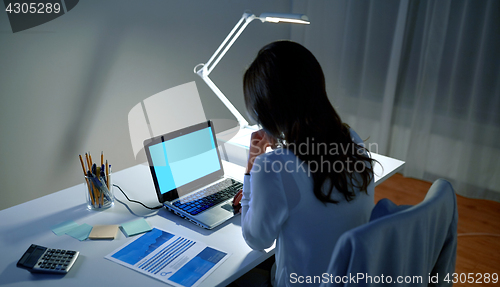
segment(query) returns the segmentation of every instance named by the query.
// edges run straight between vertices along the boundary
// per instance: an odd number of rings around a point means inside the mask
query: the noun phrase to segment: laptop
[[[243,184],[231,178],[225,176],[218,148],[213,124],[210,120],[144,141],[144,146],[159,202],[163,204],[167,209],[179,216],[197,225],[210,230],[236,215],[232,206],[232,200],[235,194],[242,188]]]

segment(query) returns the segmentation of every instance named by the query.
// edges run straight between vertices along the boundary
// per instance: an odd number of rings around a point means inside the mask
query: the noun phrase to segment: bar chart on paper
[[[204,243],[195,241],[181,236],[177,236],[166,231],[154,227],[153,230],[144,234],[136,239],[108,255],[105,258],[152,277],[176,286],[196,286],[223,262],[230,255],[227,253],[208,246]]]

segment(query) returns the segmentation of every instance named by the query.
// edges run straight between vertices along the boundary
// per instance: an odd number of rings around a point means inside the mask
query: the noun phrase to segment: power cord
[[[129,198],[125,193],[118,185],[114,184],[112,185],[116,187],[117,187],[126,198],[129,201],[135,203],[137,203],[148,209],[153,210],[159,209],[163,207],[163,205],[161,205],[154,207],[149,207],[144,204],[141,202],[134,200],[129,199]]]

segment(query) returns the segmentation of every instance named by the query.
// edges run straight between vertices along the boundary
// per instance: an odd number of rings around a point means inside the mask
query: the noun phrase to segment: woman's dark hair
[[[349,201],[355,198],[354,186],[365,192],[373,177],[372,159],[367,155],[365,148],[354,143],[351,138],[349,126],[343,122],[331,104],[326,94],[324,75],[320,65],[312,53],[300,44],[289,41],[278,41],[267,45],[260,50],[257,56],[245,73],[243,82],[246,107],[250,116],[261,125],[266,132],[283,144],[283,147],[291,151],[300,159],[308,164],[313,178],[315,196],[323,202],[338,203],[331,197],[334,186]],[[330,187],[326,193],[321,190],[327,181]],[[303,152],[306,146],[308,151]]]

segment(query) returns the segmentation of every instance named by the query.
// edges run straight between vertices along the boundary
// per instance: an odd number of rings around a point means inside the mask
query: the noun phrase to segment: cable
[[[163,205],[161,205],[154,207],[149,207],[142,203],[138,201],[129,199],[129,198],[125,193],[118,185],[114,184],[112,185],[116,187],[122,192],[122,193],[126,198],[129,201],[135,203],[137,203],[148,209],[154,210],[159,209],[163,207]]]

